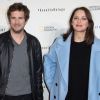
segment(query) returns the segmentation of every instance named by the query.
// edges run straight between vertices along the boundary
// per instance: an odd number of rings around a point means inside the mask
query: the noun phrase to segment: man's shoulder
[[[0,39],[7,39],[9,35],[9,31],[7,31],[5,32],[0,34]]]
[[[5,31],[7,32],[0,33],[0,36],[4,36],[8,34],[9,32],[10,31]]]
[[[29,33],[26,33],[27,37],[28,40],[32,42],[39,43],[40,43],[38,38]]]

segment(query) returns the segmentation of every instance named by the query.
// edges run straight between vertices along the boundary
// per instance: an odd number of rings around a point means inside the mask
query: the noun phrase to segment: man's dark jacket
[[[29,66],[30,76],[31,86],[33,97],[34,99],[32,100],[43,100],[43,94],[42,79],[42,67],[43,69],[42,58],[41,47],[39,41],[33,36],[29,34],[25,31],[27,38],[27,51],[29,59]],[[12,62],[13,55],[14,45],[13,45],[11,36],[10,31],[7,31],[7,32],[0,34],[0,95],[1,95],[0,97],[3,97],[5,96],[5,92],[7,84],[10,71],[10,69]],[[2,98],[0,100],[4,100]]]

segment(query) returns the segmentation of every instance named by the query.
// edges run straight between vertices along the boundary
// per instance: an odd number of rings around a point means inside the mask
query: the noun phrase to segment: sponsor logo
[[[42,47],[42,49],[49,49],[49,47]]]
[[[8,29],[6,27],[2,26],[0,26],[0,33],[2,33],[6,31]]]
[[[97,25],[93,28],[97,29],[100,29],[100,25]]]
[[[39,27],[39,31],[42,31],[40,32],[45,31],[56,31],[58,29],[54,26],[50,26],[52,25],[48,26],[41,26]]]
[[[38,12],[61,12],[65,11],[65,8],[40,8],[39,7]]]
[[[89,9],[92,10],[100,10],[100,5],[98,6],[89,6]]]
[[[53,26],[44,26],[44,31],[56,31],[57,29]]]

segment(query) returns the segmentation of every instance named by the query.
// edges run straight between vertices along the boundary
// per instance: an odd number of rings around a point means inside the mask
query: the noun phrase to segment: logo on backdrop
[[[89,6],[89,9],[92,10],[100,10],[100,5],[98,6]]]
[[[6,28],[8,27],[0,26],[0,33],[2,33],[6,31],[8,29]]]
[[[39,27],[39,31],[42,31],[40,32],[45,31],[56,31],[58,29],[54,26],[48,25],[50,26],[41,26]]]
[[[99,15],[100,9],[100,5],[95,6],[94,4],[93,6],[89,6],[89,8],[92,12],[93,11],[95,21],[94,19],[94,24],[95,22],[94,26],[95,24],[94,29],[96,37],[100,38],[100,23],[98,22],[100,17],[100,13]]]
[[[39,7],[38,12],[61,12],[65,11],[65,8],[40,8]]]
[[[96,29],[100,29],[100,25],[96,25],[95,28]]]
[[[89,6],[89,8],[91,11],[95,11],[96,14],[98,14],[98,10],[100,10],[100,5],[97,6]],[[96,25],[94,26],[95,30],[98,30],[99,31],[100,30],[100,24],[97,23]],[[98,18],[98,21],[97,22],[99,21],[99,17],[96,15],[96,18]],[[97,20],[97,19],[96,19]]]

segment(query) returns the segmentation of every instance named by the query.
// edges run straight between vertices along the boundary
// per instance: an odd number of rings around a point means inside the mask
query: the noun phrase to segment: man
[[[42,78],[42,60],[41,47],[39,41],[33,36],[27,33],[24,29],[24,27],[28,20],[30,11],[29,10],[26,6],[21,3],[13,3],[9,8],[7,12],[8,22],[9,20],[10,27],[9,31],[6,32],[2,34],[0,34],[0,100],[43,100],[43,95]]]

